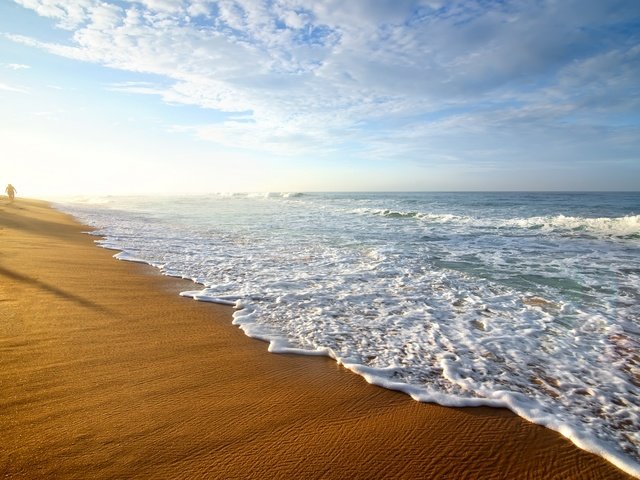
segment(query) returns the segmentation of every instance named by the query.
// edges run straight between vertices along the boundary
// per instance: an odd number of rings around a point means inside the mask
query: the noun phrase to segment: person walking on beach
[[[8,196],[10,202],[13,203],[15,198],[15,195],[17,192],[16,188],[11,184],[9,183],[6,188],[5,190]]]

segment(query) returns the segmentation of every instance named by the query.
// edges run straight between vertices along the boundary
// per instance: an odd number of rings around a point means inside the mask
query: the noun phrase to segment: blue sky
[[[0,182],[13,182],[24,195],[244,191],[425,190],[640,190],[640,5],[639,1],[561,1],[303,0],[3,0],[0,7]]]

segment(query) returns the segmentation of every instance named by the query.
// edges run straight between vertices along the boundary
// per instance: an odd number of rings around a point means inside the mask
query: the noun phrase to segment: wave
[[[354,201],[310,195],[300,200],[284,200],[286,193],[258,194],[251,202],[245,192],[236,202],[213,198],[229,212],[251,214],[252,205],[274,216],[255,215],[254,222],[241,222],[238,229],[219,224],[214,202],[173,203],[169,213],[162,198],[155,206],[140,198],[133,205],[81,206],[70,210],[98,229],[101,246],[120,250],[118,259],[150,263],[166,274],[190,279],[202,286],[181,294],[198,300],[235,305],[234,321],[247,335],[269,341],[269,351],[328,355],[374,384],[405,392],[416,399],[450,405],[487,405],[508,407],[522,417],[561,432],[582,448],[598,454],[632,474],[640,475],[637,429],[640,413],[634,376],[637,368],[637,277],[638,265],[627,242],[601,242],[602,235],[637,232],[638,217],[585,218],[582,205],[571,211],[576,216],[548,215],[552,208],[529,205],[503,213],[457,202],[420,204],[399,201],[393,196]],[[308,220],[320,204],[329,214],[315,225]],[[270,229],[274,217],[290,228]],[[539,236],[554,236],[553,241],[539,242]],[[575,237],[589,237],[585,242],[574,242]],[[570,278],[571,285],[559,284]]]
[[[401,369],[396,365],[375,367],[359,362],[353,357],[345,357],[331,347],[323,346],[297,346],[285,336],[271,328],[256,321],[260,311],[256,306],[231,297],[218,297],[210,295],[207,288],[201,290],[180,292],[181,296],[189,297],[195,300],[234,306],[233,324],[237,326],[249,337],[269,343],[268,352],[273,353],[329,357],[347,369],[363,377],[368,383],[407,394],[416,401],[437,404],[449,407],[478,407],[507,408],[522,418],[560,433],[580,448],[600,456],[627,473],[640,479],[640,464],[622,454],[605,441],[589,432],[587,428],[579,424],[572,424],[567,418],[563,418],[562,411],[551,408],[536,398],[508,388],[495,390],[484,389],[476,395],[467,396],[469,392],[452,393],[441,390],[434,386],[415,384],[395,378],[394,374]],[[456,367],[457,354],[445,353],[437,360],[442,367],[445,376],[463,384],[469,380],[465,378],[464,370]],[[575,389],[564,394],[577,397],[584,395],[581,389]]]
[[[621,217],[601,217],[597,218],[566,216],[565,215],[539,216],[506,219],[492,218],[478,218],[447,213],[434,213],[385,209],[358,208],[351,212],[358,214],[379,216],[387,218],[408,219],[415,219],[430,223],[453,224],[463,224],[483,228],[520,228],[530,230],[538,230],[552,232],[581,232],[599,235],[632,238],[640,238],[640,215],[629,215]]]
[[[503,226],[524,228],[532,230],[547,230],[581,232],[601,234],[612,236],[629,237],[635,237],[640,235],[640,215],[630,215],[622,217],[604,217],[596,218],[576,217],[560,215],[554,216],[540,216],[525,218],[518,218],[505,221]]]
[[[298,197],[303,195],[301,193],[293,192],[265,192],[261,193],[254,193],[249,195],[251,197],[277,198],[285,198]]]
[[[303,196],[303,193],[297,192],[219,192],[214,194],[215,195],[222,198],[294,198]]]
[[[471,217],[452,214],[447,214],[425,213],[417,211],[399,211],[387,209],[358,208],[351,211],[354,213],[364,215],[371,215],[380,216],[388,218],[414,218],[425,221],[436,223],[467,223],[473,220]]]

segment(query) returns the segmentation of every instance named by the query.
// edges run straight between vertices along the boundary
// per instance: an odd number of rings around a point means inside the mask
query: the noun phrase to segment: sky
[[[594,0],[71,0],[0,0],[0,184],[13,183],[23,196],[287,191],[640,190],[640,1]]]

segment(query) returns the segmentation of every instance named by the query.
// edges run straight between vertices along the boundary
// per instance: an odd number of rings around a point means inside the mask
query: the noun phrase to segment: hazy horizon
[[[78,195],[240,192],[585,191],[639,191],[640,183],[640,3],[631,1],[535,1],[501,2],[418,0],[387,1],[213,0],[64,1],[60,0],[12,0],[0,3],[0,141],[0,183],[14,183],[20,196],[39,197]]]

